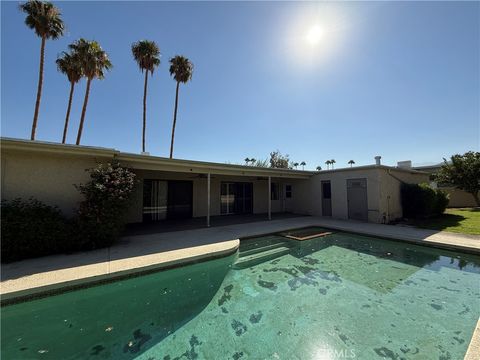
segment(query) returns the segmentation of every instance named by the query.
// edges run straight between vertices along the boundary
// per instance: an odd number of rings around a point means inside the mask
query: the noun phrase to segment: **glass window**
[[[291,198],[292,196],[292,186],[290,185],[286,185],[285,190],[285,194],[286,198]]]

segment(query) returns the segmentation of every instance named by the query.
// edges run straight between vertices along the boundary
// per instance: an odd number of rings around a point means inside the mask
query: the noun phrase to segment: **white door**
[[[283,193],[284,197],[284,207],[283,211],[286,212],[291,212],[293,211],[292,196],[293,196],[292,185],[290,184],[284,184],[284,189]]]

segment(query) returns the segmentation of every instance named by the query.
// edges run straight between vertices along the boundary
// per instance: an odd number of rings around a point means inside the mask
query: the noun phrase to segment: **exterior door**
[[[323,181],[321,182],[322,192],[322,216],[332,216],[331,191],[331,185],[330,181]]]
[[[292,200],[292,185],[290,184],[285,184],[284,189],[284,212],[291,212],[293,211]]]
[[[221,215],[236,214],[244,214],[253,212],[253,183],[235,182],[221,182],[221,192],[220,196],[221,204]]]
[[[348,215],[349,219],[352,219],[364,221],[368,221],[368,208],[367,185],[367,179],[363,178],[358,179],[347,179],[347,191],[348,211]]]
[[[192,217],[193,203],[193,183],[190,181],[168,181],[168,191],[167,214],[167,219],[179,219],[190,218]]]
[[[146,222],[158,221],[166,219],[167,215],[167,203],[168,185],[167,181],[149,179],[145,179],[143,185],[143,221]]]

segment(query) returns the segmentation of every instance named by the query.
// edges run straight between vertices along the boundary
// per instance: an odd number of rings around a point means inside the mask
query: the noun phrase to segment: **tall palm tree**
[[[334,169],[334,164],[337,162],[333,159],[331,159],[330,162],[331,166],[332,164],[332,169]]]
[[[322,170],[321,166],[317,166],[316,169],[317,171],[321,171]]]
[[[91,83],[93,79],[104,79],[104,72],[111,69],[112,65],[106,52],[101,47],[99,43],[95,41],[89,41],[82,38],[68,46],[78,58],[82,69],[83,75],[87,78],[87,82],[85,95],[79,127],[76,141],[76,145],[80,144],[89,96]]]
[[[49,39],[55,40],[64,34],[64,26],[59,9],[55,7],[52,3],[36,0],[30,0],[27,2],[20,5],[20,10],[26,14],[25,23],[29,28],[34,30],[36,35],[41,38],[41,40],[39,74],[36,101],[31,133],[31,140],[35,139],[36,130],[39,111],[43,84],[43,73],[45,48],[46,40]]]
[[[160,65],[160,52],[159,48],[155,42],[146,40],[143,40],[133,43],[131,48],[134,59],[137,63],[141,71],[145,71],[144,89],[143,102],[143,119],[142,142],[142,152],[145,152],[145,144],[146,122],[146,106],[147,90],[148,76],[149,72],[153,75],[154,69]]]
[[[351,160],[347,163],[351,165],[350,166],[351,168],[354,163],[355,165],[355,161],[353,160]]]
[[[329,168],[329,164],[330,166],[331,162],[332,161],[328,160],[324,163],[327,165],[327,171]]]
[[[180,83],[187,83],[192,78],[193,70],[193,65],[191,61],[187,58],[183,56],[178,55],[170,59],[170,67],[169,71],[171,76],[173,76],[177,83],[176,86],[176,92],[174,112],[174,116],[172,130],[171,142],[170,153],[170,158],[173,158],[173,153],[174,139],[176,123],[178,103],[178,99],[179,87]]]
[[[302,170],[304,170],[304,166],[306,165],[305,161],[303,161],[299,164],[302,166]]]
[[[246,165],[248,165],[250,162],[251,161],[250,158],[246,157],[244,160]]]
[[[63,52],[61,56],[56,60],[57,67],[60,72],[66,75],[70,84],[70,91],[67,109],[64,128],[62,140],[62,143],[65,144],[68,127],[69,119],[74,91],[75,84],[79,82],[82,77],[82,69],[77,55],[72,53]]]
[[[256,160],[255,158],[251,158],[250,161],[252,166],[255,164]]]
[[[300,163],[296,162],[294,163],[293,164],[293,168],[294,166],[296,170],[297,168],[299,164]]]

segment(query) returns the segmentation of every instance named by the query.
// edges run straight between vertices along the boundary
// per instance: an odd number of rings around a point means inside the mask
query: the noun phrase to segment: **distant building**
[[[449,195],[449,203],[448,207],[454,208],[469,207],[477,207],[476,203],[472,195],[469,193],[449,185],[438,183],[434,180],[434,176],[439,170],[443,164],[443,163],[433,165],[413,167],[413,169],[420,171],[430,173],[430,183],[435,187],[441,190],[446,191]]]

